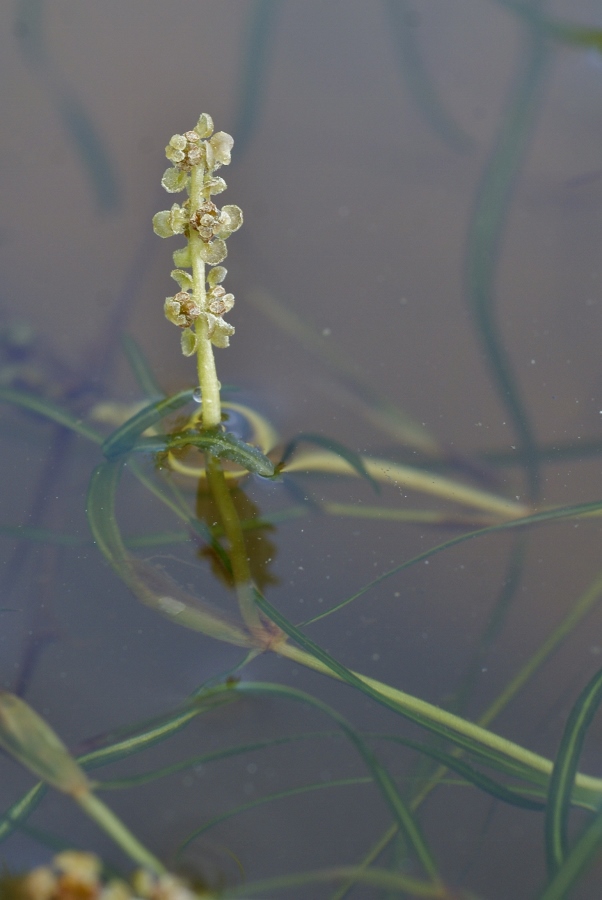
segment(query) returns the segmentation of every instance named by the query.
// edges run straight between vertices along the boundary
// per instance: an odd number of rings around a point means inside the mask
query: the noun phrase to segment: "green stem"
[[[72,794],[75,800],[82,808],[122,849],[130,858],[138,864],[158,875],[165,873],[166,869],[158,859],[147,850],[129,830],[105,804],[91,792]]]
[[[201,315],[196,319],[195,330],[197,341],[197,368],[202,400],[202,422],[204,428],[214,428],[221,424],[220,386],[217,376],[212,344],[208,336],[208,325],[205,316]],[[191,260],[193,284],[193,298],[202,310],[206,311],[205,263],[201,256],[202,240],[198,232],[190,228],[189,245]],[[190,210],[197,210],[205,200],[203,193],[205,174],[203,166],[199,165],[192,168],[190,186]]]
[[[253,635],[260,636],[264,630],[261,619],[254,600],[254,586],[249,564],[247,550],[239,516],[223,472],[220,460],[207,453],[207,474],[208,484],[219,511],[222,526],[229,543],[229,552],[233,577],[241,615],[247,627]]]

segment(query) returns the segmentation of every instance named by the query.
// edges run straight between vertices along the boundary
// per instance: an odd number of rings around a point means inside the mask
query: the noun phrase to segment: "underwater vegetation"
[[[503,716],[602,598],[602,571],[568,604],[523,664],[512,668],[502,690],[483,705],[479,679],[522,594],[529,543],[553,528],[579,528],[578,536],[599,532],[602,498],[548,504],[542,487],[546,466],[600,458],[599,436],[542,444],[501,328],[495,289],[514,187],[527,152],[555,47],[600,52],[602,32],[548,16],[542,3],[498,2],[523,30],[523,54],[490,155],[485,161],[466,236],[465,292],[471,324],[513,436],[513,445],[474,455],[469,448],[451,448],[392,401],[375,373],[365,374],[305,317],[259,287],[248,291],[243,301],[333,372],[381,450],[360,451],[333,429],[298,430],[281,438],[270,417],[219,376],[229,354],[235,354],[234,297],[225,265],[248,227],[237,204],[221,202],[225,168],[236,163],[237,135],[218,130],[206,112],[168,138],[162,188],[178,198],[152,217],[154,235],[173,242],[173,294],[157,298],[191,368],[187,385],[172,393],[160,384],[136,338],[121,334],[109,354],[120,353],[136,383],[139,403],[100,398],[54,357],[37,355],[34,337],[22,326],[7,325],[1,335],[0,399],[22,444],[50,437],[49,469],[42,475],[44,497],[69,459],[86,464],[85,535],[43,519],[44,501],[34,496],[29,516],[20,524],[4,522],[1,533],[16,542],[4,573],[8,585],[27,565],[28,547],[68,553],[84,550],[113,575],[113,593],[136,616],[134,598],[167,630],[196,633],[201,656],[216,644],[226,655],[207,656],[211,671],[193,690],[157,714],[104,724],[88,743],[71,750],[46,712],[25,699],[44,657],[45,625],[26,648],[12,688],[0,693],[0,747],[36,779],[0,816],[0,843],[23,834],[43,846],[45,865],[14,873],[8,848],[4,857],[9,870],[0,883],[4,896],[35,900],[222,897],[498,897],[474,884],[471,864],[454,869],[441,834],[467,828],[473,859],[480,856],[488,825],[461,819],[462,804],[478,799],[536,830],[543,849],[531,872],[539,900],[585,896],[602,849],[602,778],[583,763],[584,749],[602,699],[602,669],[572,685],[555,754],[509,737]],[[359,629],[368,628],[385,584],[408,590],[404,577],[467,548],[480,548],[488,566],[503,574],[467,664],[440,704],[394,678],[396,659],[379,679],[361,667],[340,637],[357,611]],[[292,572],[288,594],[295,595],[296,555],[277,561],[283,529],[302,523],[308,530],[352,522],[368,523],[387,535],[400,526],[416,530],[421,542],[399,546],[396,558],[341,596],[332,592],[301,608],[282,599],[283,570]],[[103,213],[118,207],[120,178],[79,100],[58,75],[42,40],[38,4],[23,5],[18,34],[23,54],[46,84]],[[388,0],[381,5],[407,88],[427,127],[456,154],[472,153],[473,140],[444,107],[419,50],[412,5]],[[304,869],[294,869],[269,853],[249,876],[244,858],[246,816],[271,817],[294,844],[301,802],[318,797],[316,819],[332,814],[334,851],[316,823],[317,858],[308,847]],[[282,9],[278,3],[251,3],[238,116],[244,152],[251,146]],[[231,804],[224,761],[274,759],[280,751],[328,760],[321,775],[305,781],[303,767],[293,762],[273,791]],[[69,833],[35,823],[55,792],[63,793],[93,830]],[[193,813],[179,813],[178,798],[197,789],[182,778],[202,770],[224,789],[224,807],[207,806],[201,789]],[[149,835],[146,793],[165,783],[165,843]],[[287,727],[258,734],[267,707],[281,710]],[[224,823],[233,827],[216,845],[209,835]],[[178,682],[175,661],[153,659]],[[446,815],[443,824],[429,811],[438,800]],[[9,591],[3,615],[12,613]]]

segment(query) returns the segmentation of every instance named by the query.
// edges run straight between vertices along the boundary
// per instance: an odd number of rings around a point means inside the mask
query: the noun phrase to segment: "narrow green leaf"
[[[350,597],[345,599],[329,609],[306,621],[304,625],[312,624],[341,609],[350,603],[358,599],[380,583],[409,567],[428,559],[436,554],[468,541],[499,532],[525,528],[534,525],[544,524],[569,518],[584,517],[602,511],[602,500],[589,503],[560,507],[535,513],[531,515],[493,525],[458,535],[411,558],[381,574],[371,581]]]
[[[534,811],[542,811],[545,807],[545,802],[528,797],[514,789],[497,782],[458,757],[445,752],[432,745],[414,741],[396,736],[386,735],[370,735],[372,737],[403,745],[439,762],[447,768],[454,771],[468,782],[498,800],[523,809]]]
[[[189,834],[180,845],[177,852],[178,856],[194,841],[218,825],[233,818],[237,817],[241,814],[273,802],[318,791],[341,787],[370,785],[374,783],[372,778],[368,776],[362,777],[353,777],[342,779],[336,779],[303,785],[261,796],[249,802],[230,809],[213,817]]]
[[[467,237],[466,262],[467,293],[474,325],[483,348],[495,388],[510,417],[523,452],[531,499],[537,497],[539,473],[536,438],[525,401],[499,329],[495,313],[495,276],[511,198],[537,115],[550,47],[543,32],[536,24],[530,23],[524,30],[527,48],[519,64],[519,73],[511,89],[505,116],[499,128],[495,143],[482,175],[475,206]]]
[[[67,428],[95,443],[102,443],[103,437],[91,427],[54,402],[31,394],[27,392],[8,387],[0,386],[0,399],[41,416]]]
[[[102,780],[102,790],[128,788],[148,783],[199,766],[241,755],[257,752],[264,749],[318,737],[325,737],[330,739],[334,736],[340,737],[340,732],[328,732],[321,734],[296,734],[226,748],[188,758],[164,767],[126,778],[120,779]],[[356,779],[362,783],[366,781],[372,783],[372,778]],[[206,830],[211,826],[206,824],[202,830]],[[323,786],[324,782],[319,783]]]
[[[47,785],[43,783],[39,782],[31,789],[19,800],[10,807],[0,819],[0,843],[10,836],[15,829],[35,810],[43,798],[47,790]]]
[[[379,788],[393,815],[395,820],[419,859],[425,871],[435,883],[439,881],[437,868],[430,850],[413,815],[402,799],[393,780],[386,769],[361,736],[342,715],[318,699],[297,689],[277,684],[242,682],[232,687],[236,693],[249,694],[261,696],[274,696],[311,706],[334,720],[362,757],[374,781]],[[181,845],[182,850],[196,836],[196,832]]]
[[[577,882],[582,873],[598,854],[602,845],[602,811],[598,813],[579,837],[548,884],[539,896],[538,900],[564,900],[568,896],[568,892]]]
[[[532,784],[540,785],[548,782],[547,768],[552,769],[550,761],[536,755],[464,719],[400,691],[375,683],[373,679],[360,677],[340,663],[286,619],[259,591],[255,590],[254,596],[257,606],[304,650],[306,654],[319,662],[326,670],[384,706],[435,734],[447,739],[463,750],[471,753],[487,765],[507,774],[521,778]],[[295,659],[295,653],[279,651],[291,658]]]
[[[376,493],[380,494],[380,485],[368,472],[360,454],[352,450],[336,440],[314,433],[300,433],[285,446],[279,466],[281,468],[292,455],[299,443],[305,442],[317,445],[341,457],[357,472],[359,476],[368,482]]]
[[[255,897],[265,900],[268,893],[277,892],[279,897],[289,897],[294,888],[317,884],[328,884],[332,882],[346,881],[394,892],[399,896],[419,898],[431,898],[431,900],[450,900],[464,896],[466,900],[470,900],[469,895],[453,894],[443,883],[424,882],[403,873],[373,867],[367,868],[360,866],[340,866],[334,868],[296,873],[253,882],[246,882],[240,887],[228,889],[221,894],[222,900],[233,900],[237,898],[244,900]]]
[[[89,541],[90,538],[56,532],[50,529],[39,527],[0,525],[0,535],[11,537],[18,540],[22,540],[40,543],[45,543],[56,544],[62,546],[80,546]]]
[[[414,102],[427,125],[453,150],[460,153],[465,152],[473,146],[473,140],[454,120],[444,107],[424,61],[416,33],[420,30],[415,28],[412,21],[413,6],[405,0],[385,0],[384,6],[388,19],[388,30],[394,42],[396,57],[403,80],[403,87]]]
[[[137,341],[130,335],[124,333],[121,337],[121,344],[131,370],[140,389],[148,399],[154,399],[163,396],[163,392],[157,382],[153,372]]]
[[[121,455],[102,464],[93,472],[88,489],[86,511],[90,528],[100,550],[117,573],[140,601],[176,624],[201,632],[216,639],[239,646],[251,646],[252,638],[235,621],[231,621],[221,610],[215,608],[207,601],[198,599],[190,594],[168,575],[152,565],[129,554],[126,549],[115,517],[115,495],[126,456]]]
[[[568,846],[568,821],[571,799],[583,743],[588,729],[602,700],[602,668],[596,674],[584,689],[572,709],[567,721],[560,744],[550,781],[545,821],[546,854],[550,875],[554,875],[563,863],[567,854]]]
[[[130,419],[114,432],[103,442],[102,449],[105,456],[109,459],[128,453],[133,448],[141,434],[148,428],[191,401],[194,392],[191,388],[177,394],[151,403]]]

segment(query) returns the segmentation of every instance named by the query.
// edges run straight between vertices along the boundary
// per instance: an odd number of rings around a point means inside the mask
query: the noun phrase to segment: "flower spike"
[[[152,218],[155,234],[164,238],[181,234],[187,239],[187,246],[174,252],[174,262],[177,267],[172,273],[180,288],[179,292],[165,300],[164,309],[167,319],[182,330],[182,352],[186,355],[197,354],[200,387],[203,399],[203,427],[215,427],[221,420],[219,389],[211,345],[222,348],[227,346],[235,328],[222,319],[234,306],[234,296],[221,286],[227,270],[219,265],[227,256],[226,240],[243,224],[243,214],[238,206],[229,204],[219,208],[211,198],[227,188],[223,178],[215,174],[218,169],[230,163],[234,139],[225,132],[214,132],[213,119],[207,114],[202,114],[193,130],[171,136],[165,152],[171,164],[162,177],[162,185],[168,193],[187,192],[188,198],[182,203],[174,203],[169,210],[160,211]],[[206,275],[205,265],[213,266]]]

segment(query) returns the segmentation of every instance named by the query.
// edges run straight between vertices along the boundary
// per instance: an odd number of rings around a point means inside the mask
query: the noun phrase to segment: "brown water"
[[[529,28],[502,3],[485,0],[407,3],[401,48],[388,5],[371,0],[197,1],[22,2],[1,11],[3,80],[1,272],[3,321],[27,321],[35,331],[24,379],[37,390],[64,395],[83,413],[94,397],[140,400],[117,340],[122,329],[136,337],[166,392],[193,385],[194,365],[179,354],[178,336],[162,316],[174,244],[151,235],[150,217],[173,202],[159,188],[165,142],[207,112],[236,139],[225,202],[242,206],[246,225],[229,243],[228,286],[236,296],[232,349],[217,352],[220,378],[268,416],[285,440],[302,430],[326,434],[358,451],[394,452],[394,440],[366,422],[356,382],[367,379],[461,460],[474,459],[483,449],[519,454],[521,441],[495,383],[469,304],[466,275],[470,227],[484,173],[497,147],[513,95],[528,92]],[[1,667],[4,688],[20,683],[26,697],[75,748],[93,736],[171,709],[205,679],[234,666],[240,652],[169,624],[136,603],[88,540],[83,497],[99,451],[79,441],[61,445],[52,429],[5,410],[3,525],[40,524],[82,538],[81,545],[57,550],[33,543],[16,565],[12,540],[2,539],[5,570]],[[493,251],[492,297],[501,339],[537,441],[546,447],[598,439],[602,414],[600,269],[602,56],[552,40],[545,45],[503,229]],[[449,702],[470,665],[508,570],[512,539],[504,534],[465,544],[394,577],[307,632],[345,664],[436,703]],[[229,819],[195,842],[185,856],[190,865],[233,884],[240,876],[233,856],[251,879],[359,861],[390,823],[388,812],[373,786],[363,785],[283,799]],[[188,833],[221,812],[269,793],[366,773],[354,750],[335,738],[276,747],[105,796],[146,843],[167,862]],[[315,515],[278,526],[269,600],[296,622],[348,597],[377,575],[455,534],[457,530]],[[544,877],[543,817],[498,804],[472,788],[442,787],[419,814],[446,882],[488,900],[535,897]],[[551,526],[528,534],[522,575],[499,636],[479,667],[465,714],[476,720],[567,613],[600,570],[600,527],[595,520]],[[600,663],[600,612],[593,611],[495,722],[493,729],[537,752],[554,755],[569,709]],[[201,719],[172,741],[119,767],[119,775],[269,736],[332,729],[327,719],[285,703],[247,700]],[[349,689],[267,656],[249,666],[245,678],[284,682],[311,692],[346,714],[357,727],[425,737]],[[542,469],[541,503],[566,504],[597,500],[602,494],[598,456],[573,456]],[[61,798],[48,796],[30,824],[121,861],[109,843]],[[232,603],[226,593],[180,544],[147,553],[200,593],[217,603]],[[129,534],[175,527],[156,503],[125,479],[120,522]],[[266,292],[315,331],[322,358],[268,320],[251,299]],[[316,499],[379,503],[366,484],[299,481]],[[48,857],[48,850],[23,833],[2,846],[3,860],[17,868]],[[601,27],[599,3],[545,3],[555,18]],[[6,759],[0,795],[4,809],[32,784],[31,777]],[[276,510],[294,503],[282,487],[256,483],[249,490],[261,510]],[[380,499],[387,506],[438,509],[437,501],[391,486]],[[492,489],[524,500],[528,488],[519,468],[503,467]],[[401,783],[415,773],[411,753],[381,749]],[[600,725],[594,722],[581,768],[598,772]],[[350,373],[325,364],[324,354],[341,353]],[[574,897],[593,897],[595,870]],[[332,896],[324,886],[294,896]],[[428,86],[407,44],[420,55]],[[363,886],[353,896],[379,896]]]

